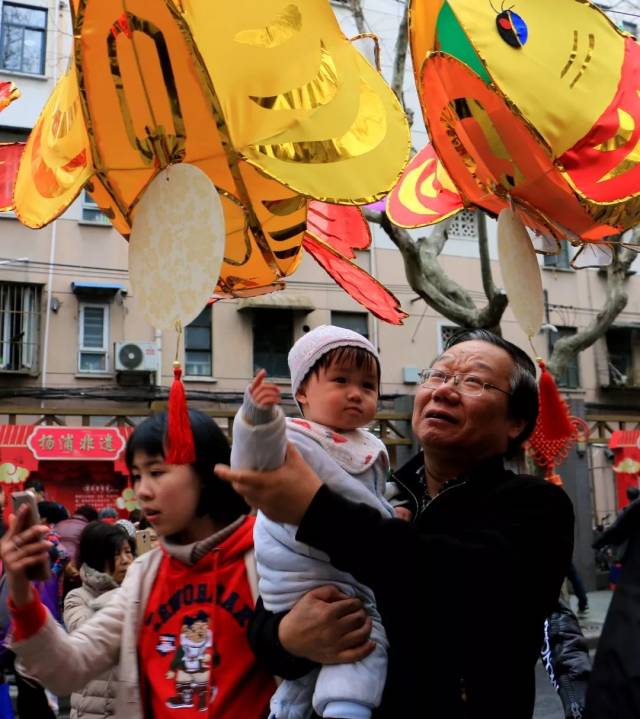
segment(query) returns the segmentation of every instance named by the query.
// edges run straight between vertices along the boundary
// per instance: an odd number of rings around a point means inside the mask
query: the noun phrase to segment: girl
[[[256,661],[248,645],[246,630],[255,602],[252,543],[253,518],[246,516],[247,506],[239,496],[212,472],[216,462],[228,463],[230,446],[218,426],[201,412],[190,411],[197,461],[191,465],[168,465],[164,460],[164,441],[167,423],[166,413],[155,415],[138,426],[127,443],[126,458],[142,510],[163,542],[161,547],[145,553],[131,565],[127,577],[108,605],[69,636],[48,615],[26,577],[25,570],[46,558],[49,544],[41,538],[44,526],[25,529],[25,510],[12,519],[0,546],[6,564],[14,623],[14,650],[29,673],[61,695],[80,690],[91,680],[117,665],[119,681],[114,715],[131,719],[155,718],[259,719],[265,716],[276,682]]]
[[[79,552],[80,575],[83,586],[70,592],[65,598],[63,619],[67,629],[70,633],[87,621],[108,603],[124,579],[126,573],[134,558],[131,541],[124,530],[118,526],[110,526],[102,522],[97,521],[87,525],[80,536]],[[92,681],[80,692],[73,693],[71,697],[71,719],[106,719],[113,716],[116,691],[117,674],[115,670],[110,670],[100,677]]]

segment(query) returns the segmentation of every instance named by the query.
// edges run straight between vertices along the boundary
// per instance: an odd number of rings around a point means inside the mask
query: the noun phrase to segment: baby
[[[384,496],[389,472],[389,460],[384,444],[366,429],[376,414],[380,377],[379,355],[372,344],[359,333],[333,326],[321,326],[309,332],[296,342],[288,355],[292,392],[303,415],[301,419],[285,418],[279,404],[279,389],[265,381],[266,372],[260,371],[246,392],[244,402],[234,421],[231,465],[238,468],[273,469],[284,463],[287,441],[293,442],[321,479],[330,487],[352,501],[375,507],[384,517],[394,517],[394,510]],[[275,523],[259,512],[254,532],[260,594],[267,609],[276,613],[290,609],[300,597],[312,589],[330,584],[348,595],[360,597],[373,622],[371,638],[376,644],[375,650],[364,660],[350,664],[326,665],[295,681],[285,681],[279,687],[271,702],[271,719],[308,719],[312,707],[318,715],[335,719],[368,719],[381,700],[387,669],[387,641],[372,591],[348,574],[333,567],[325,554],[295,540],[296,526]]]

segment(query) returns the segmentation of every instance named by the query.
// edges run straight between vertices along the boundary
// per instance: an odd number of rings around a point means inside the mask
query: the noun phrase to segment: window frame
[[[0,281],[0,304],[4,296],[4,289],[7,288],[7,296],[12,303],[7,307],[0,305],[0,374],[19,374],[38,375],[40,364],[42,300],[42,286],[37,284],[5,281]],[[25,335],[20,341],[18,358],[14,357],[11,340],[12,325],[16,315],[15,302],[18,291],[21,291],[20,328],[20,333]],[[25,300],[29,296],[30,309],[25,310]],[[10,321],[5,323],[3,316],[5,311],[10,317]],[[19,358],[19,366],[15,369],[11,365]],[[12,296],[10,288],[15,288]],[[5,346],[8,341],[9,347]]]
[[[89,224],[97,226],[111,227],[112,225],[110,220],[105,213],[101,210],[96,202],[95,202],[86,189],[83,189],[81,196],[81,206],[82,224]],[[85,212],[95,213],[95,218],[93,219],[85,216]]]
[[[207,305],[198,316],[188,325],[184,328],[184,355],[185,379],[194,379],[198,380],[214,378],[214,365],[213,360],[214,356],[213,349],[213,305]],[[188,369],[189,365],[187,353],[190,351],[188,347],[188,330],[203,314],[207,310],[209,310],[209,322],[208,326],[209,330],[209,366],[210,370],[209,374],[204,375],[200,374],[189,374]],[[204,352],[204,350],[194,350],[191,352]]]
[[[293,344],[295,324],[293,310],[284,308],[280,309],[257,309],[252,311],[252,366],[254,376],[258,369],[267,369],[268,378],[285,382],[290,381],[290,376],[287,359],[287,355]],[[270,313],[277,313],[287,317],[289,321],[289,337],[286,343],[287,347],[284,351],[277,353],[285,357],[283,367],[287,366],[284,374],[279,373],[275,374],[270,372],[268,368],[257,364],[256,359],[256,331],[257,319],[262,315],[263,318]],[[270,323],[262,323],[261,326],[274,326]]]
[[[569,272],[573,272],[574,270],[571,266],[572,257],[570,255],[569,243],[566,241],[562,241],[560,252],[554,255],[543,255],[543,266],[545,269],[552,270]]]
[[[47,7],[35,6],[17,2],[0,2],[0,71],[9,74],[15,73],[37,77],[46,77],[46,72],[47,35],[49,18],[49,10]],[[20,69],[10,68],[5,67],[4,63],[5,29],[10,27],[20,28],[22,31],[22,42],[20,64]],[[37,32],[41,34],[40,55],[40,72],[34,72],[24,69],[24,31],[26,30]],[[5,20],[4,15],[4,11],[7,6],[40,12],[44,13],[44,23],[43,27],[39,27],[32,25],[16,24]]]
[[[369,315],[367,312],[332,310],[330,312],[331,320],[331,324],[337,326],[357,332],[370,340],[369,323]],[[340,315],[354,317],[358,317],[364,320],[366,327],[366,333],[362,333],[359,329],[355,329],[351,326],[336,324],[335,320],[337,315]]]
[[[84,374],[94,375],[98,374],[102,375],[110,373],[109,350],[109,327],[110,319],[109,304],[105,303],[91,302],[80,302],[79,307],[78,348],[78,358],[77,365],[79,373]],[[89,347],[84,347],[85,311],[87,308],[92,309],[103,309],[103,344],[101,348]],[[104,369],[95,370],[82,368],[82,355],[95,355],[104,356],[105,360],[105,364]]]
[[[573,359],[573,363],[566,368],[562,376],[556,378],[557,386],[562,389],[569,390],[576,390],[581,388],[580,353]],[[577,327],[556,325],[557,332],[549,331],[548,336],[548,347],[550,357],[557,341],[566,337],[575,335],[578,331]],[[575,384],[571,384],[571,374],[575,371]]]

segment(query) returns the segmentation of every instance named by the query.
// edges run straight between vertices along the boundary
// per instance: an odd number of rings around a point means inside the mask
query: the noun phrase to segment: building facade
[[[127,245],[84,192],[59,220],[38,232],[24,228],[10,212],[0,216],[0,424],[47,422],[92,426],[135,421],[165,400],[177,344],[175,333],[156,330],[142,316],[127,274]],[[289,392],[286,355],[292,343],[308,329],[330,321],[365,333],[380,349],[383,362],[382,389],[385,410],[407,411],[418,382],[418,371],[430,362],[455,327],[416,297],[407,284],[402,256],[382,230],[375,226],[372,249],[359,253],[358,262],[395,293],[409,316],[401,328],[378,321],[347,296],[307,255],[283,292],[260,298],[221,302],[207,307],[186,330],[180,352],[191,402],[223,417],[231,416],[251,375],[262,366]],[[618,500],[607,448],[611,430],[640,426],[640,280],[633,274],[628,279],[630,302],[608,335],[582,354],[560,380],[568,397],[593,428],[592,445],[575,468],[590,524],[615,514]],[[69,59],[71,27],[67,0],[0,0],[0,80],[14,80],[23,96],[0,115],[0,142],[25,139]],[[607,274],[594,270],[572,271],[567,247],[564,255],[541,260],[550,326],[534,340],[535,353],[546,358],[557,338],[586,326],[605,305]],[[484,298],[478,262],[477,215],[466,212],[453,222],[441,261],[444,270],[482,305]],[[381,38],[382,71],[389,78],[392,72],[397,31],[405,3],[395,0],[365,0],[366,25]],[[405,102],[414,111],[413,144],[418,149],[427,142],[409,62],[405,81]],[[616,3],[616,22],[635,33],[640,12],[634,3]],[[349,1],[332,3],[347,36],[357,34]],[[503,335],[528,349],[528,341],[508,311],[503,322]],[[501,283],[493,221],[487,223],[496,283]]]

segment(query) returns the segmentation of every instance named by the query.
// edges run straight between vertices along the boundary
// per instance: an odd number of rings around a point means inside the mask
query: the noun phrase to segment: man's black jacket
[[[350,573],[373,589],[390,644],[388,675],[382,704],[375,718],[424,717],[430,719],[531,719],[535,694],[534,667],[542,647],[544,619],[553,611],[571,558],[573,543],[573,509],[564,491],[542,480],[505,471],[502,460],[496,458],[444,490],[419,513],[413,524],[398,520],[386,520],[368,506],[352,504],[324,486],[317,493],[298,530],[297,539],[326,552],[335,566]],[[277,640],[277,617],[259,610],[250,633],[255,652],[269,663],[274,673],[294,677],[301,667],[285,656]],[[421,454],[398,472],[396,479],[411,490],[419,479],[424,460]]]

